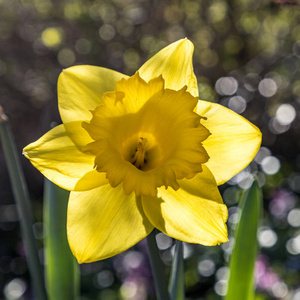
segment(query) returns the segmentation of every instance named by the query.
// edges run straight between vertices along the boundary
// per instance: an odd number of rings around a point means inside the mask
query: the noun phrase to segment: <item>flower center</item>
[[[138,170],[145,172],[147,172],[159,166],[163,158],[162,150],[161,147],[153,134],[143,131],[139,131],[130,137],[125,140],[120,144],[119,149],[120,153],[124,160],[128,162]]]
[[[84,147],[83,151],[95,155],[95,167],[98,172],[104,172],[112,187],[123,184],[124,193],[128,195],[133,192],[137,195],[147,195],[156,196],[158,187],[169,186],[176,190],[179,186],[178,180],[185,178],[191,178],[202,171],[202,165],[208,161],[209,156],[201,143],[211,134],[200,122],[201,117],[194,112],[198,99],[186,92],[186,87],[178,91],[164,88],[164,81],[161,76],[146,82],[141,79],[138,73],[130,78],[117,82],[115,91],[104,93],[102,103],[92,112],[93,116],[89,123],[83,122],[82,126],[86,129],[94,141]]]
[[[140,137],[137,146],[135,154],[131,162],[131,163],[139,169],[142,170],[146,162],[145,156],[146,152],[146,148],[147,140],[146,138]]]

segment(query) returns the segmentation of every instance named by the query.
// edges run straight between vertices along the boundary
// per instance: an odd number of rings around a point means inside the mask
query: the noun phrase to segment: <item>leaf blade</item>
[[[3,111],[2,107],[0,105],[0,140],[2,145],[3,151],[7,166],[13,192],[19,215],[22,235],[22,238],[24,242],[27,254],[27,260],[29,269],[33,284],[35,295],[38,299],[43,300],[47,299],[43,275],[42,266],[39,258],[37,245],[32,226],[33,220],[31,205],[28,191],[20,161],[11,129],[9,120]]]
[[[254,297],[254,274],[255,262],[258,250],[257,239],[257,231],[259,223],[262,198],[261,190],[258,186],[257,182],[254,182],[246,194],[241,204],[241,216],[235,232],[235,244],[230,262],[230,275],[227,294],[224,300],[239,300],[237,299],[252,300]]]

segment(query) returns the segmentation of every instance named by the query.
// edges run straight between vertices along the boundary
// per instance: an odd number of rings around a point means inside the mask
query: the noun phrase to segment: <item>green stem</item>
[[[44,282],[44,278],[42,269],[38,254],[36,242],[33,231],[31,209],[28,192],[23,173],[20,164],[8,119],[3,112],[2,107],[0,107],[0,136],[10,178],[13,192],[17,206],[20,222],[22,234],[28,257],[28,265],[30,272],[37,299],[42,300],[47,300]]]
[[[69,247],[67,239],[66,225],[67,215],[67,207],[69,195],[69,192],[57,186],[45,178],[44,193],[44,223],[48,233],[45,240],[46,277],[47,291],[50,300],[74,300],[79,299],[79,274],[78,265]]]
[[[154,279],[154,281],[157,297],[158,300],[169,300],[170,298],[168,291],[166,278],[165,275],[165,271],[163,267],[163,263],[160,257],[159,251],[156,243],[155,234],[155,230],[154,230],[148,235],[147,239],[147,243],[151,266]]]
[[[169,287],[171,298],[173,300],[183,300],[185,299],[184,278],[184,269],[183,248],[183,243],[180,241],[176,240],[175,250],[173,263],[172,265],[170,283]]]

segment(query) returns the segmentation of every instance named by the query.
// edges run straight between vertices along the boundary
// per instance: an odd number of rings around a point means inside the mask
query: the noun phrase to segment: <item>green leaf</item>
[[[246,194],[241,203],[241,216],[235,232],[235,244],[230,262],[230,275],[227,294],[225,300],[254,300],[254,270],[258,247],[257,242],[257,231],[260,218],[260,213],[262,202],[262,193],[256,182],[254,182]]]
[[[149,256],[150,263],[152,271],[154,282],[156,292],[157,300],[168,300],[170,299],[168,290],[167,285],[167,281],[165,277],[165,274],[164,265],[160,257],[159,250],[157,246],[155,235],[156,230],[154,229],[147,237],[147,244]]]
[[[25,245],[27,256],[28,265],[35,293],[35,297],[40,300],[46,300],[47,298],[44,283],[44,279],[42,267],[39,259],[36,241],[34,235],[32,225],[33,218],[28,191],[18,155],[8,119],[4,113],[2,108],[0,105],[0,137],[11,183],[14,196],[17,206],[20,221],[22,236]]]
[[[46,284],[48,295],[50,300],[74,300],[79,299],[79,271],[77,263],[69,247],[67,239],[66,225],[67,215],[67,208],[69,193],[68,191],[62,189],[45,178],[44,207],[44,224],[47,231],[47,235],[45,241],[46,276]]]
[[[184,269],[183,248],[183,244],[182,242],[177,240],[176,242],[175,249],[174,257],[172,265],[169,288],[170,294],[172,300],[184,300],[185,298],[184,277]]]

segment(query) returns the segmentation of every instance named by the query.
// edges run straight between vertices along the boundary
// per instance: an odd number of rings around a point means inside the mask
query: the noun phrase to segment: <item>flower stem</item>
[[[78,265],[69,247],[67,239],[66,225],[67,215],[67,207],[69,195],[69,192],[55,185],[47,179],[45,179],[44,192],[44,222],[48,233],[45,240],[46,278],[47,292],[48,292],[49,300],[74,300],[79,299],[79,270]]]
[[[184,268],[183,249],[183,245],[182,241],[176,240],[175,250],[173,263],[172,265],[170,283],[169,287],[171,298],[173,300],[184,300],[185,298],[184,281]]]
[[[31,210],[28,192],[23,173],[21,168],[14,141],[7,116],[5,115],[1,106],[0,107],[0,136],[4,154],[6,161],[13,192],[19,214],[22,234],[27,252],[28,256],[28,265],[36,295],[36,299],[43,300],[47,299],[43,278],[44,278],[42,269],[38,254],[36,242],[33,231]]]
[[[165,275],[165,271],[163,267],[163,263],[160,257],[159,251],[156,243],[155,234],[155,230],[154,230],[148,235],[147,239],[148,253],[149,253],[150,261],[151,266],[154,279],[155,288],[158,300],[169,300],[170,298],[168,291],[168,288],[166,279]]]

